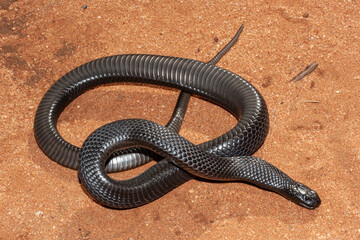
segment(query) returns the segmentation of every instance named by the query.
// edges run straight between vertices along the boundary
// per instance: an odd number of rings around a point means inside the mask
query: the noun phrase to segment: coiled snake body
[[[34,125],[35,137],[40,147],[48,157],[62,165],[79,171],[80,180],[87,192],[99,203],[106,206],[123,209],[140,206],[155,200],[195,176],[208,179],[224,181],[245,181],[278,193],[300,205],[312,209],[320,205],[320,199],[315,191],[292,179],[280,170],[264,160],[251,156],[262,144],[268,132],[268,112],[263,98],[253,86],[238,75],[214,65],[230,48],[238,38],[242,27],[232,40],[213,60],[208,63],[182,58],[139,54],[114,56],[101,58],[82,65],[69,72],[61,78],[50,88],[41,101],[37,110]],[[196,146],[177,134],[178,124],[174,121],[165,127],[150,121],[138,119],[130,119],[117,121],[99,128],[90,135],[81,148],[74,146],[63,139],[55,127],[60,114],[70,102],[87,90],[102,84],[125,81],[141,82],[172,87],[182,90],[181,94],[186,104],[191,93],[212,102],[228,110],[239,120],[236,126],[220,137]],[[122,182],[111,178],[105,173],[121,170],[118,164],[108,163],[110,159],[119,154],[139,152],[149,153],[145,148],[165,158],[138,176]],[[176,113],[172,117],[176,119]]]

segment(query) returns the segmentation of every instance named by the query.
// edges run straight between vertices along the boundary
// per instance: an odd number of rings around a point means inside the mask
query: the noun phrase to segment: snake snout
[[[314,209],[318,207],[321,203],[321,199],[315,191],[300,183],[297,183],[297,184],[293,186],[291,199],[296,203],[300,205],[309,209]]]

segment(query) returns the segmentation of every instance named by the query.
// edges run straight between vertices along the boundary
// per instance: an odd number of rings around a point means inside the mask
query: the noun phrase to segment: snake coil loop
[[[241,27],[235,36],[214,59],[207,63],[189,59],[141,54],[119,55],[101,58],[82,65],[67,73],[50,88],[41,101],[36,113],[34,125],[35,137],[39,146],[49,158],[66,167],[78,170],[80,179],[84,187],[96,201],[103,205],[120,209],[136,207],[151,202],[187,181],[194,175],[204,178],[225,181],[234,181],[238,180],[250,182],[260,187],[276,192],[302,206],[312,209],[320,205],[320,199],[315,191],[294,180],[266,161],[251,156],[263,143],[267,134],[269,124],[268,113],[265,102],[259,92],[248,82],[236,74],[214,65],[230,48],[236,41],[242,29]],[[69,103],[89,89],[103,84],[126,81],[139,82],[172,87],[180,90],[185,110],[191,93],[225,108],[239,120],[235,127],[221,136],[196,146],[177,134],[185,111],[174,112],[173,117],[174,121],[169,123],[167,127],[145,120],[135,119],[117,121],[106,125],[93,132],[81,148],[74,146],[63,139],[58,132],[56,126],[59,116]],[[107,163],[110,157],[116,160],[119,149],[121,153],[134,154],[138,156],[136,152],[153,152],[165,158],[138,176],[124,181],[118,181],[109,177],[106,173],[128,168],[131,164],[122,165],[115,163]],[[141,164],[148,160],[140,159],[135,165]]]

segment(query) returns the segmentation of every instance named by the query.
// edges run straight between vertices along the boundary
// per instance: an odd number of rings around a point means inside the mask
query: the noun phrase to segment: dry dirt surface
[[[360,41],[360,6],[357,0],[341,1],[259,1],[172,1],[94,1],[0,0],[0,80],[1,84],[0,127],[1,154],[0,163],[0,239],[360,239],[360,169],[360,122],[360,63],[359,59]],[[91,200],[82,189],[75,171],[60,166],[46,157],[36,144],[33,133],[33,122],[36,108],[44,94],[55,81],[70,70],[93,59],[115,54],[142,53],[172,56],[208,61],[228,42],[242,23],[246,25],[239,41],[217,65],[240,75],[252,83],[263,95],[268,105],[271,123],[270,131],[265,143],[255,155],[272,163],[295,179],[304,183],[317,191],[322,199],[322,205],[314,211],[302,208],[278,195],[244,183],[214,183],[192,180],[148,205],[130,210],[115,210],[102,207]],[[79,97],[66,108],[58,123],[59,132],[68,140],[79,147],[93,130],[111,121],[127,118],[144,118],[165,124],[171,115],[179,91],[146,85],[118,84],[96,88]],[[237,122],[228,112],[193,96],[180,134],[196,144],[218,136],[231,128]],[[289,81],[313,61],[319,64],[315,71],[297,83]],[[143,171],[143,167],[132,171],[114,175],[115,178],[129,178]]]

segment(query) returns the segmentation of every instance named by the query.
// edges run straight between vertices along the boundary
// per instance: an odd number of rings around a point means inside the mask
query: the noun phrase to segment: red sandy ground
[[[360,239],[359,179],[360,139],[359,133],[360,101],[358,96],[360,88],[359,34],[360,10],[358,1],[211,1],[139,1],[135,4],[128,1],[89,1],[2,0],[0,4],[0,70],[1,92],[0,139],[2,144],[0,164],[0,239],[271,239]],[[38,147],[33,137],[33,120],[38,103],[49,87],[61,76],[76,66],[97,58],[115,54],[144,53],[190,58],[206,62],[227,43],[243,22],[245,28],[238,43],[218,64],[250,81],[262,93],[268,105],[271,121],[270,132],[265,144],[255,155],[269,161],[296,179],[316,190],[322,198],[322,206],[312,211],[298,206],[276,194],[242,183],[209,183],[192,180],[151,204],[135,209],[122,211],[107,209],[96,204],[84,193],[78,181],[76,172],[59,166],[47,158]],[[104,124],[118,119],[134,117],[144,118],[165,124],[170,116],[179,91],[155,87],[120,84],[97,88],[76,99],[63,113],[58,125],[61,133],[67,140],[79,146],[92,131]],[[195,143],[211,139],[230,129],[236,121],[227,111],[193,97],[180,134]],[[314,72],[298,83],[288,83],[294,76],[315,60],[320,65]],[[145,170],[141,168],[114,177],[125,178]],[[213,113],[214,117],[208,118],[207,112]],[[86,3],[87,9],[80,8]]]

